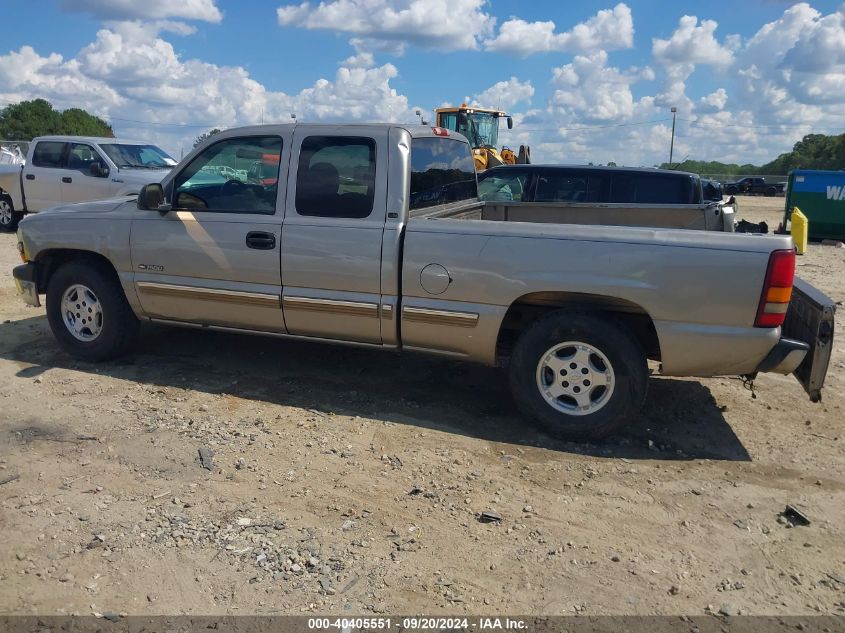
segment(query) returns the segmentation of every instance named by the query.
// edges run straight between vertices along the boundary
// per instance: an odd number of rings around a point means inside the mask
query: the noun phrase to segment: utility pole
[[[669,168],[672,169],[673,151],[674,141],[676,116],[677,108],[674,106],[671,107],[671,112],[673,115],[673,120],[671,138],[670,147]]]

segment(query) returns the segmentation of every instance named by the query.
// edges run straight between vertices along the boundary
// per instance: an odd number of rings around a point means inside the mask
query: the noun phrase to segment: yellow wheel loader
[[[520,146],[518,154],[508,147],[497,150],[498,141],[499,123],[500,118],[506,118],[508,130],[513,128],[513,119],[504,112],[469,106],[465,103],[456,108],[440,108],[435,110],[437,126],[460,133],[468,139],[472,147],[476,170],[481,171],[503,164],[530,164],[530,148],[524,145]]]

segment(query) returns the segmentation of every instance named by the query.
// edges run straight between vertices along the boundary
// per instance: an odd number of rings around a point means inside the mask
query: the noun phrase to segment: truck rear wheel
[[[551,435],[566,440],[597,440],[612,434],[632,419],[642,406],[647,390],[648,373],[645,354],[636,339],[626,329],[610,319],[593,313],[560,310],[552,313],[535,322],[518,340],[511,360],[509,378],[513,396],[520,409],[535,420]]]
[[[0,195],[0,230],[11,232],[16,230],[18,224],[23,215],[23,213],[14,210],[13,202],[9,196],[5,195]]]
[[[101,361],[118,357],[131,351],[137,339],[139,323],[127,301],[118,280],[95,264],[84,262],[72,262],[62,266],[53,275],[48,284],[46,300],[46,310],[51,330],[62,348],[71,355],[90,361]]]

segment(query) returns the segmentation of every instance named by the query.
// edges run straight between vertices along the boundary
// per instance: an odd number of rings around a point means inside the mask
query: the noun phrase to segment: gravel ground
[[[48,329],[43,309],[26,308],[16,297],[10,271],[17,260],[14,235],[0,235],[0,483],[0,612],[22,614],[118,613],[141,614],[463,613],[602,614],[845,614],[845,459],[843,455],[843,344],[836,343],[823,404],[812,405],[792,377],[761,376],[755,396],[736,378],[687,380],[653,377],[647,405],[625,434],[603,445],[559,443],[533,430],[513,408],[502,372],[444,360],[235,335],[145,326],[140,352],[120,362],[90,365],[60,353]],[[845,250],[813,244],[799,262],[799,274],[840,302],[845,296]],[[778,225],[784,199],[742,198],[739,217]],[[794,528],[778,516],[788,503],[804,509],[812,524]],[[480,522],[479,514],[490,509],[502,521]]]

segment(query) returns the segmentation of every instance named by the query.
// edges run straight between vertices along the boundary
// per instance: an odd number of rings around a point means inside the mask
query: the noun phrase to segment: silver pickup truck
[[[529,222],[506,221],[479,201],[471,149],[463,137],[439,128],[392,125],[297,125],[247,127],[221,133],[194,150],[159,184],[146,185],[138,197],[60,207],[22,220],[18,233],[22,264],[13,270],[20,294],[33,306],[45,292],[49,324],[60,345],[71,354],[95,362],[131,351],[142,321],[433,353],[481,363],[506,365],[516,404],[555,436],[598,439],[624,426],[644,403],[648,381],[647,359],[659,360],[662,374],[676,376],[753,375],[762,371],[796,374],[813,400],[819,399],[832,344],[833,304],[809,286],[793,286],[795,255],[791,239],[699,231],[557,224],[548,217]],[[208,178],[208,173],[240,173],[257,163],[263,165],[260,179]]]

